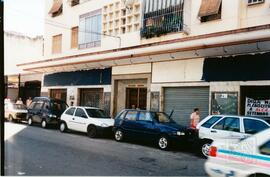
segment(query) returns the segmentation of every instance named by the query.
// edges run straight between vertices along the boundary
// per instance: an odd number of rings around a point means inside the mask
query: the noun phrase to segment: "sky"
[[[27,36],[34,37],[38,35],[43,35],[44,31],[44,16],[45,0],[4,0],[4,30],[7,31],[13,31],[27,35]]]

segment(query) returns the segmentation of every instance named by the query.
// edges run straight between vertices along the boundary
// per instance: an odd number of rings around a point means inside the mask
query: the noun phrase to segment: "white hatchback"
[[[270,177],[270,129],[267,129],[244,140],[236,142],[229,140],[221,140],[214,141],[210,148],[209,157],[205,164],[205,169],[208,175],[214,177],[260,177]]]
[[[90,107],[85,107],[74,106],[70,107],[61,115],[60,126],[59,128],[61,132],[64,132],[68,130],[72,130],[81,132],[85,132],[87,133],[89,137],[93,138],[99,135],[106,133],[112,133],[112,128],[114,124],[114,119],[110,118],[102,109]]]
[[[208,156],[208,152],[211,144],[214,140],[223,139],[235,139],[237,140],[244,139],[254,134],[264,130],[270,127],[270,124],[269,124],[265,121],[259,118],[245,117],[241,116],[223,115],[211,115],[202,120],[197,126],[196,128],[198,132],[199,142],[199,147],[201,155],[205,156],[206,157]]]

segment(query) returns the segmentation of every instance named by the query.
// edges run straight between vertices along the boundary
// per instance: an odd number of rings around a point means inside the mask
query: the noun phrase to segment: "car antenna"
[[[171,114],[170,112],[169,118],[171,118],[174,112],[174,109],[172,109]]]

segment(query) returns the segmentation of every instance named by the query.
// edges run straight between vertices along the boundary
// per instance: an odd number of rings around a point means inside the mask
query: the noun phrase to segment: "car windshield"
[[[98,118],[109,118],[111,117],[107,115],[103,110],[99,109],[85,109],[89,117]]]
[[[52,111],[58,112],[62,112],[66,110],[65,109],[67,108],[67,106],[64,102],[56,101],[52,101],[51,103],[51,107]]]
[[[162,112],[153,112],[152,114],[154,119],[155,119],[161,123],[166,123],[173,122],[173,120],[169,118],[170,117],[166,114]]]
[[[26,106],[22,104],[13,104],[13,108],[16,109],[20,109],[21,110],[26,109]]]

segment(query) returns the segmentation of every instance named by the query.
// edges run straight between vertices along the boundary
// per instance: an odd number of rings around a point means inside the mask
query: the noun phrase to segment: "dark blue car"
[[[133,138],[131,137],[153,140],[156,142],[159,148],[164,150],[169,148],[170,145],[174,142],[179,142],[185,139],[186,128],[178,124],[174,120],[170,119],[168,115],[162,112],[156,112],[141,110],[123,110],[116,116],[115,121],[114,128],[113,128],[116,141],[121,141],[127,138]]]

